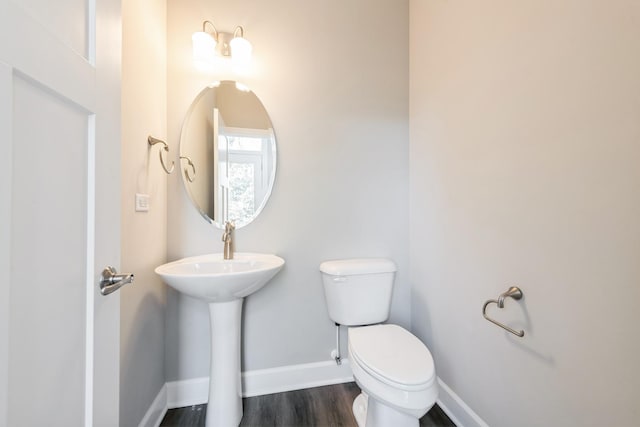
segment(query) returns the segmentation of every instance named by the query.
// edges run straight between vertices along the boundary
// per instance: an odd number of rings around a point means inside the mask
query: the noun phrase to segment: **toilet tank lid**
[[[320,264],[319,268],[321,272],[331,275],[348,275],[371,274],[395,272],[397,269],[395,263],[389,259],[379,258],[360,258],[356,259],[347,259],[326,261]]]

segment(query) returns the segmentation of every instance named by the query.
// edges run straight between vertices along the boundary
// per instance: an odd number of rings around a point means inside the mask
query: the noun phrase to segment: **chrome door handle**
[[[115,267],[107,266],[103,271],[101,275],[101,279],[99,285],[101,294],[106,296],[114,292],[124,285],[128,284],[133,282],[134,278],[134,274],[117,274]]]

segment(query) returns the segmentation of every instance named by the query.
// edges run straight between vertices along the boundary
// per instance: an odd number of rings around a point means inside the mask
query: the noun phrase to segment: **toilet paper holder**
[[[512,286],[505,292],[499,295],[498,299],[496,301],[495,299],[487,300],[484,304],[482,311],[483,317],[487,320],[502,328],[515,335],[519,337],[524,337],[524,330],[517,331],[487,316],[486,311],[488,304],[495,303],[499,308],[503,308],[505,299],[510,297],[516,300],[520,300],[523,296],[522,290],[518,287]]]

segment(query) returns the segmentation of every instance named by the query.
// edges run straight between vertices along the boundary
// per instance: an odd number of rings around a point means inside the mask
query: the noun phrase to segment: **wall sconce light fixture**
[[[233,33],[218,32],[211,21],[205,20],[202,25],[202,31],[193,33],[192,37],[194,61],[198,63],[213,63],[217,54],[223,57],[230,57],[234,63],[242,64],[246,64],[250,62],[252,53],[252,46],[250,42],[244,38],[244,28],[238,25]],[[207,23],[211,28],[211,32],[207,32]]]

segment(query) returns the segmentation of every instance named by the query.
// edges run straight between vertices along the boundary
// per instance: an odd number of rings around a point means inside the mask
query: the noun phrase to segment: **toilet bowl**
[[[425,345],[416,337],[400,326],[391,324],[382,324],[389,316],[393,282],[396,268],[392,261],[384,259],[354,259],[324,262],[320,265],[329,315],[336,324],[349,326],[348,351],[354,379],[363,392],[353,402],[353,410],[359,427],[412,427],[419,426],[419,420],[435,403],[438,392],[433,358]]]
[[[433,359],[429,351],[419,339],[398,325],[388,324],[370,326],[349,328],[349,358],[355,380],[364,393],[354,401],[354,414],[360,427],[387,426],[419,426],[419,420],[435,403],[438,392]]]

